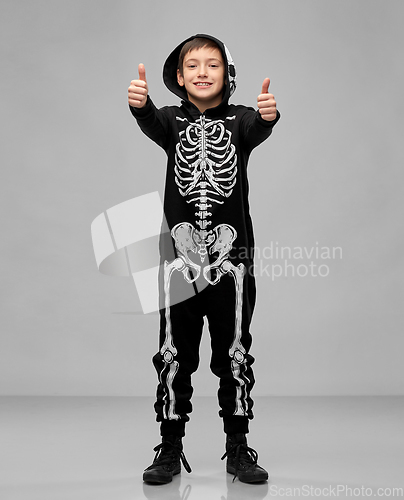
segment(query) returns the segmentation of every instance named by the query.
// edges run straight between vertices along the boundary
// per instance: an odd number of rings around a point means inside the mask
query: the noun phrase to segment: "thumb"
[[[146,75],[145,66],[143,64],[139,64],[138,68],[139,76],[139,80],[141,80],[147,83],[146,79]]]
[[[268,93],[269,86],[270,84],[270,80],[269,78],[265,78],[263,83],[262,85],[262,89],[261,93],[263,94]]]

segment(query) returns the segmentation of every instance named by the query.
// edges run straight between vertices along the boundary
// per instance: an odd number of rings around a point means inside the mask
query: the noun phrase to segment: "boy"
[[[160,283],[164,304],[160,313],[160,351],[152,358],[159,378],[155,408],[162,438],[153,463],[144,471],[143,480],[150,483],[168,483],[181,469],[181,460],[187,472],[191,470],[183,453],[182,440],[192,407],[191,402],[192,391],[191,376],[197,369],[204,316],[208,321],[212,348],[211,369],[220,379],[218,398],[226,436],[226,470],[244,483],[266,482],[269,474],[257,464],[258,453],[247,445],[248,421],[253,418],[251,392],[254,382],[252,366],[254,359],[249,353],[252,340],[249,328],[255,302],[255,281],[253,273],[253,255],[254,241],[248,201],[247,163],[251,151],[268,137],[280,117],[273,95],[268,93],[269,79],[265,79],[258,100],[259,111],[243,106],[230,105],[228,101],[236,86],[236,70],[228,49],[221,41],[209,35],[195,35],[182,42],[170,55],[164,64],[163,79],[168,89],[182,99],[182,107],[170,106],[157,109],[149,97],[144,65],[139,65],[139,79],[132,81],[128,91],[130,110],[144,133],[164,149],[168,155],[164,207],[164,211],[169,230],[169,242],[161,236],[160,249],[163,267]]]

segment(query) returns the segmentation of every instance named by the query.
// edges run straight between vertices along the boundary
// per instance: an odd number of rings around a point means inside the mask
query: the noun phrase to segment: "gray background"
[[[214,34],[228,45],[238,71],[238,88],[231,102],[255,106],[263,79],[268,76],[282,116],[271,138],[252,153],[250,164],[251,205],[257,246],[314,246],[342,247],[343,258],[324,262],[331,268],[328,277],[257,278],[258,300],[253,326],[256,381],[255,395],[374,395],[403,394],[403,254],[402,250],[403,178],[403,4],[399,1],[170,1],[1,1],[1,188],[1,266],[0,395],[153,395],[156,377],[150,359],[157,349],[158,316],[142,315],[136,288],[131,280],[100,275],[95,264],[90,232],[91,221],[104,210],[141,194],[164,189],[165,153],[141,133],[127,108],[127,86],[137,75],[137,63],[144,62],[151,95],[158,106],[179,102],[161,83],[162,66],[169,52],[183,39],[198,32]],[[194,378],[197,395],[214,395],[218,382],[209,372],[209,341],[204,335],[201,366]]]

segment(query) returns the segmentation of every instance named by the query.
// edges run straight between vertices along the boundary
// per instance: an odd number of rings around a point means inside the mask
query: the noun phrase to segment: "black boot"
[[[226,446],[226,452],[221,458],[222,460],[227,457],[227,461],[226,468],[227,472],[234,475],[233,482],[237,476],[241,482],[248,483],[254,483],[268,481],[268,472],[257,464],[258,454],[255,450],[247,446],[247,442],[245,434],[234,434],[232,435],[227,435]]]
[[[144,470],[143,479],[145,482],[157,484],[163,484],[171,482],[174,475],[179,474],[181,470],[181,460],[186,471],[191,473],[191,469],[187,461],[183,452],[182,437],[171,435],[162,438],[162,443],[155,447],[154,450],[156,454],[152,464]]]

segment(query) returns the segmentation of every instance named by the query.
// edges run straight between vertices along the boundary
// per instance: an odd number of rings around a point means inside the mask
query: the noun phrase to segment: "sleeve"
[[[170,133],[170,119],[168,110],[168,106],[160,109],[155,106],[150,97],[147,97],[146,105],[142,108],[135,108],[129,105],[130,110],[144,134],[165,150],[167,151],[169,143]]]
[[[249,153],[271,135],[274,125],[280,120],[280,114],[278,110],[276,118],[272,121],[267,121],[262,118],[258,110],[248,107],[243,115],[241,119],[240,128],[240,136],[244,147],[247,151]]]

